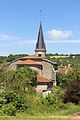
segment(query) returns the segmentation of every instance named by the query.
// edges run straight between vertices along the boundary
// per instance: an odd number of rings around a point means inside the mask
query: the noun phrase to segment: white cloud
[[[73,43],[80,44],[80,40],[64,40],[66,41],[61,40],[55,41],[57,40],[47,40],[46,43]]]
[[[65,31],[58,29],[53,29],[47,32],[49,36],[50,37],[54,39],[62,39],[67,38],[71,36],[72,36],[72,31]]]
[[[45,43],[66,43],[64,44],[69,43],[73,43],[80,44],[80,40],[68,40],[70,39],[66,40],[52,40],[48,39],[50,40],[45,40]],[[14,43],[14,44],[19,45],[25,45],[32,44],[36,44],[36,40],[19,40],[15,42]]]
[[[55,38],[59,40],[52,39],[54,40],[51,39],[45,40],[45,43],[64,43],[64,44],[68,43],[72,43],[75,44],[73,43],[80,44],[80,39],[76,39],[72,40],[68,39],[64,40],[61,38],[66,38],[72,35],[72,32],[70,31],[63,31],[56,29],[51,30],[53,31],[48,31],[48,35],[49,34]],[[16,45],[22,46],[23,45],[36,44],[36,40],[22,39],[17,38],[19,37],[15,37],[10,35],[4,34],[0,34],[0,40],[5,40],[3,41],[9,40],[15,40],[12,42],[6,42],[8,43],[4,42],[5,43],[2,42],[0,45],[1,46],[7,46],[11,44]]]
[[[10,40],[17,39],[17,37],[5,34],[0,34],[0,40]]]
[[[65,43],[63,44],[70,43],[74,43],[72,44],[76,43],[74,44],[80,44],[80,40],[71,40],[67,39],[69,40],[45,40],[45,43]],[[14,43],[17,45],[25,45],[32,44],[36,44],[36,40],[19,40]]]

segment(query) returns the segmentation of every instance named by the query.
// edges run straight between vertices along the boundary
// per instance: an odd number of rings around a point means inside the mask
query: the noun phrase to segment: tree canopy
[[[24,93],[28,90],[30,90],[31,86],[35,86],[37,82],[37,72],[36,72],[31,69],[27,67],[23,67],[19,68],[15,71],[9,71],[2,73],[4,72],[0,73],[0,78],[5,87],[5,90],[9,91],[13,91],[20,94],[20,93]]]

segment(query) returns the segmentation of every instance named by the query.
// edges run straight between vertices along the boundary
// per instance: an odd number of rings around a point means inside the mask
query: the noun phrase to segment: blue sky
[[[19,54],[34,54],[34,51],[37,38],[39,29],[40,21],[40,10],[42,10],[42,21],[44,36],[45,41],[48,53],[68,53],[68,54],[72,53],[77,54],[75,53],[80,53],[80,0],[0,0],[0,55]]]

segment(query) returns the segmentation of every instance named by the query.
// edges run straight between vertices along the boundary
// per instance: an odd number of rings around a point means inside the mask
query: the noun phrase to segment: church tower
[[[46,52],[46,48],[43,35],[42,25],[42,21],[40,21],[40,25],[38,35],[38,37],[35,50],[35,55],[41,57],[45,57]]]

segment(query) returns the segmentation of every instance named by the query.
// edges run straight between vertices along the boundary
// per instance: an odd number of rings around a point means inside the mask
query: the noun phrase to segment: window
[[[39,57],[41,57],[41,54],[38,54]]]

